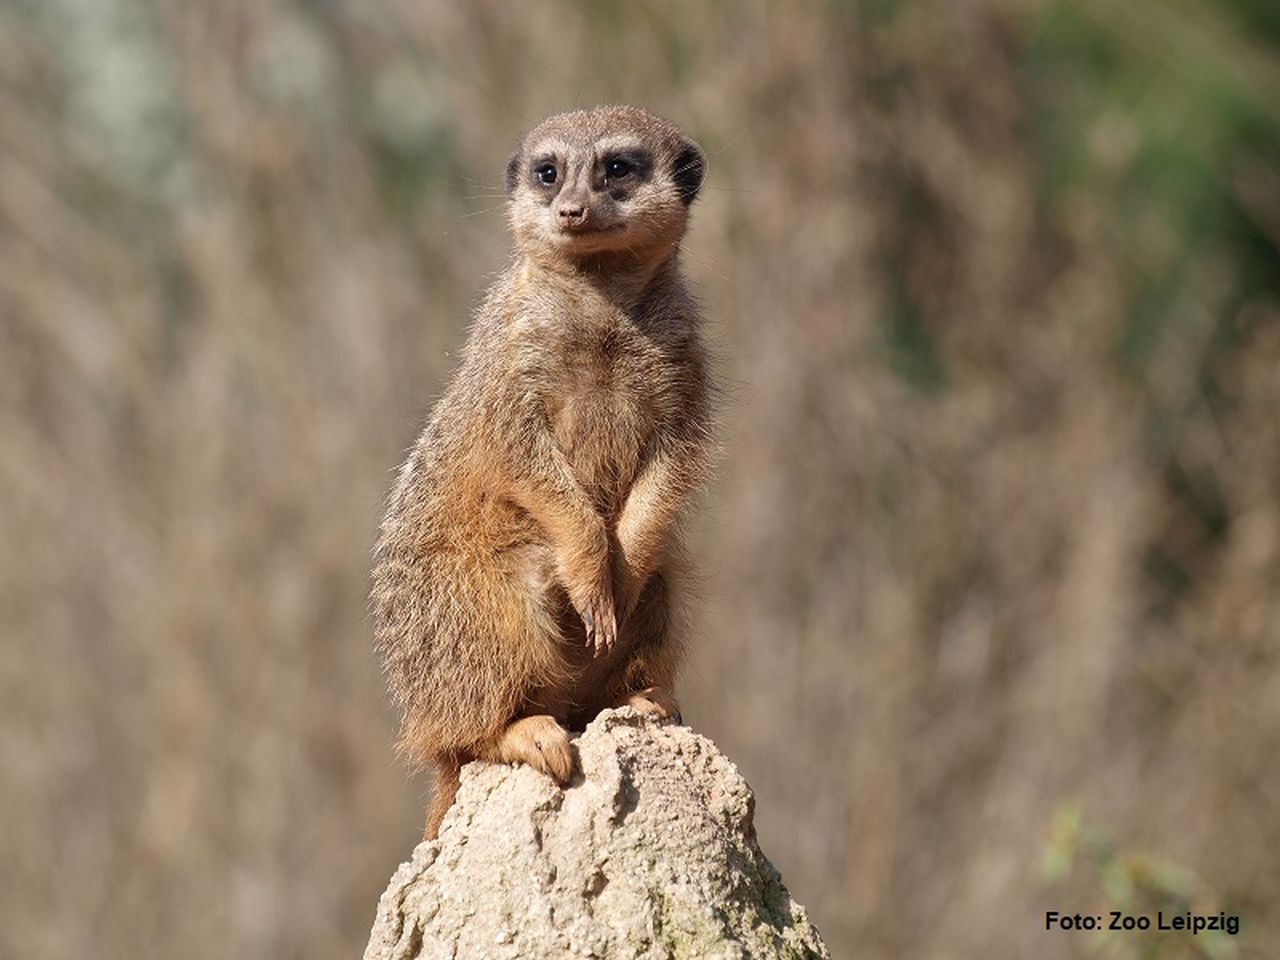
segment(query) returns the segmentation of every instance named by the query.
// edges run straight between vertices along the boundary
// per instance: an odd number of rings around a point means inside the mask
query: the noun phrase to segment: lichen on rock
[[[734,765],[708,739],[685,727],[657,723],[628,708],[605,711],[573,741],[579,771],[566,789],[529,767],[473,763],[464,768],[458,797],[435,841],[423,842],[397,871],[380,901],[364,960],[468,960],[472,958],[732,958],[822,958],[830,956],[802,907],[796,904],[755,840],[753,795]]]

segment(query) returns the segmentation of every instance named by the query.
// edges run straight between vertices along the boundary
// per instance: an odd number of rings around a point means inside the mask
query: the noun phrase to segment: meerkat
[[[699,332],[699,312],[679,272],[678,250],[705,171],[704,153],[675,126],[637,107],[620,106],[565,113],[547,119],[525,136],[505,172],[515,256],[478,308],[461,363],[397,477],[375,551],[371,593],[376,646],[402,717],[399,748],[413,766],[435,768],[436,784],[424,835],[433,839],[456,794],[461,766],[472,760],[525,763],[565,784],[574,772],[568,729],[580,729],[603,708],[629,704],[654,717],[680,719],[673,686],[682,650],[677,603],[684,578],[676,526],[681,506],[707,475],[711,445],[707,360]]]

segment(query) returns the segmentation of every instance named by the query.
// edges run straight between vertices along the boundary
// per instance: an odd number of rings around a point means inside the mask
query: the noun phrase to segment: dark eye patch
[[[553,186],[559,181],[559,171],[554,156],[544,155],[536,158],[530,164],[530,173],[532,181],[537,185],[544,186]]]
[[[605,155],[601,166],[606,180],[613,182],[648,179],[653,169],[653,157],[647,150],[638,149],[614,151]]]

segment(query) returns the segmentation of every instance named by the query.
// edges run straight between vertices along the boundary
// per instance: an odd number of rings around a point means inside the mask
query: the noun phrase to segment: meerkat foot
[[[573,772],[573,758],[567,731],[551,715],[534,715],[515,721],[503,732],[496,745],[496,759],[502,762],[522,762],[550,776],[560,784],[567,783]]]
[[[633,707],[641,713],[658,720],[672,719],[678,724],[682,724],[682,717],[678,702],[671,693],[659,687],[651,687],[629,695],[622,701],[622,705]]]

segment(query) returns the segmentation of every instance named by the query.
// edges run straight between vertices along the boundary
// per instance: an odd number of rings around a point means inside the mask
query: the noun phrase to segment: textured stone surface
[[[395,874],[380,901],[365,960],[574,957],[583,958],[668,958],[829,957],[803,908],[794,902],[754,838],[752,793],[734,765],[709,740],[684,727],[658,724],[625,708],[601,714],[574,742],[579,771],[567,789],[529,768],[474,763],[464,769],[457,802],[445,820],[438,840],[421,843]]]

